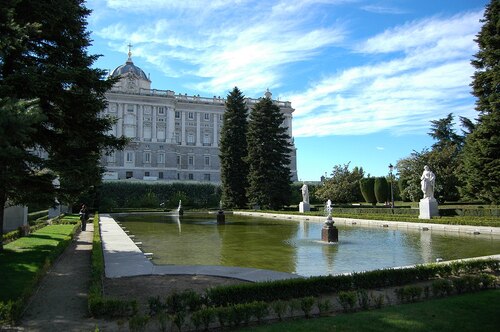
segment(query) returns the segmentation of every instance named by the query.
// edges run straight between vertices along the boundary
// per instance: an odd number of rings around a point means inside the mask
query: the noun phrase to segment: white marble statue
[[[435,176],[435,174],[430,170],[429,166],[425,165],[424,168],[424,172],[422,173],[421,180],[421,191],[422,189],[424,195],[424,199],[429,198],[434,198]]]
[[[309,193],[307,184],[304,183],[302,187],[301,188],[302,196],[303,200],[301,200],[305,203],[309,204]]]

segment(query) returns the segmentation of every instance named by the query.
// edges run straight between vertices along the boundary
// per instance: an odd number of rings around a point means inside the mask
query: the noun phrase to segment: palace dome
[[[134,65],[132,61],[130,56],[130,52],[129,51],[129,56],[125,64],[118,67],[112,72],[111,77],[115,77],[125,75],[131,72],[132,73],[139,78],[145,80],[150,81],[146,74],[145,73],[142,69]]]

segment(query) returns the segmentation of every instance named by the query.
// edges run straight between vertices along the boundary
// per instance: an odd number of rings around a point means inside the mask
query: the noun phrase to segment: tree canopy
[[[327,201],[329,199],[335,203],[345,203],[358,202],[363,200],[363,198],[360,187],[360,182],[364,175],[363,167],[354,167],[352,171],[349,170],[349,163],[346,164],[334,166],[330,177],[325,180],[322,186],[317,189],[316,196],[323,201]]]

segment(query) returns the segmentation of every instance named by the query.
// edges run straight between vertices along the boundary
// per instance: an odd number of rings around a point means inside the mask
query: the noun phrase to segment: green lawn
[[[265,326],[242,329],[241,331],[274,332],[288,331],[292,332],[345,331],[379,331],[383,332],[392,331],[454,331],[479,331],[483,332],[494,331],[499,331],[500,323],[500,289],[492,290],[411,304],[402,305],[375,310],[314,319],[290,321],[281,323],[277,323]]]
[[[62,253],[69,243],[77,226],[73,224],[63,224],[59,225],[50,225],[38,230],[29,236],[20,238],[4,246],[4,251],[0,253],[0,282],[1,288],[0,297],[0,301],[15,300],[24,295],[26,291],[30,291],[36,281],[38,276],[48,264],[54,260]]]

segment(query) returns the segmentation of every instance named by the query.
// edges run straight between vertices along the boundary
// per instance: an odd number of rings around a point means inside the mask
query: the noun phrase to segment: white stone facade
[[[111,75],[120,77],[119,81],[106,95],[108,106],[103,114],[117,118],[117,122],[112,129],[112,135],[128,137],[131,141],[124,149],[102,157],[102,165],[106,167],[105,180],[137,179],[151,181],[180,181],[220,182],[219,141],[225,107],[225,99],[215,96],[210,98],[177,94],[173,91],[151,89],[151,82],[142,70],[134,65],[129,54],[126,64],[115,69]],[[281,109],[285,118],[284,124],[288,129],[288,134],[292,138],[292,114],[294,110],[289,102],[274,101]],[[296,150],[293,144],[290,167],[293,181],[297,181],[296,158]],[[249,109],[259,100],[248,98],[246,101]]]

